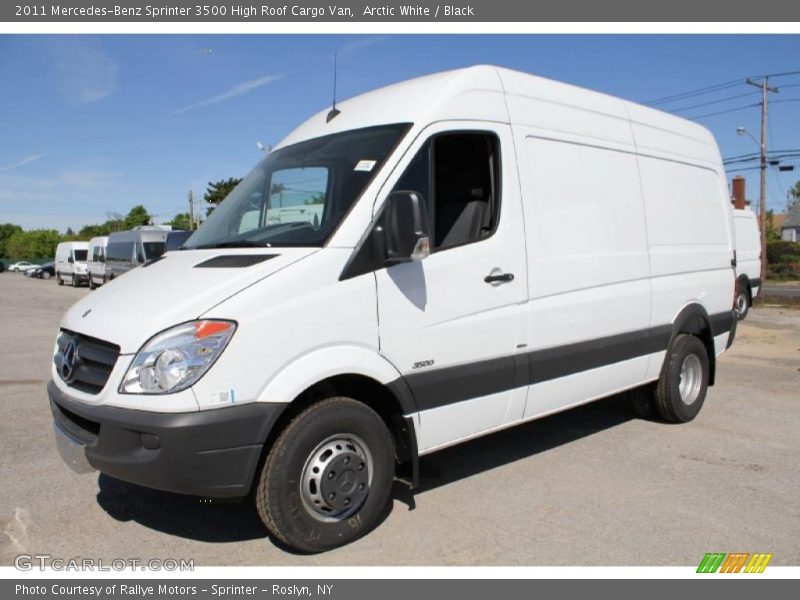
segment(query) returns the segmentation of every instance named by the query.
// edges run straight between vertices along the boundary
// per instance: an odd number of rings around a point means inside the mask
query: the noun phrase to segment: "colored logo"
[[[773,553],[706,553],[699,565],[696,572],[701,573],[763,573],[769,563],[773,557]]]

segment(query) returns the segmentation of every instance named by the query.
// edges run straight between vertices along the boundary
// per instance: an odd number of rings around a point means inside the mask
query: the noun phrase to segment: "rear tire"
[[[41,275],[42,279],[47,280],[51,279],[52,275],[48,272],[50,271],[43,271]]]
[[[709,358],[704,344],[698,337],[687,334],[679,334],[668,352],[662,375],[657,384],[655,396],[655,407],[658,413],[665,421],[673,423],[685,423],[694,419],[702,407],[706,395],[709,376]]]
[[[345,397],[332,397],[311,406],[294,418],[280,434],[268,454],[260,476],[255,496],[256,508],[267,529],[282,543],[300,552],[313,553],[329,550],[350,543],[368,532],[378,523],[387,505],[394,476],[394,441],[383,420],[369,407],[353,399]]]
[[[747,289],[743,287],[737,293],[735,304],[737,317],[738,320],[743,320],[748,315],[750,304],[750,298]]]

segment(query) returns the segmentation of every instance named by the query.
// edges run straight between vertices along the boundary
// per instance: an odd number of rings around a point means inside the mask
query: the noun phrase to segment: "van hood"
[[[60,327],[119,345],[122,354],[133,354],[152,336],[174,325],[198,318],[210,309],[255,283],[320,250],[316,248],[276,248],[186,250],[170,252],[105,284],[79,301],[68,310],[61,322]]]

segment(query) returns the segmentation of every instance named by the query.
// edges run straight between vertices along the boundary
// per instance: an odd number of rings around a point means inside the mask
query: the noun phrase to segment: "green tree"
[[[0,258],[6,258],[9,256],[7,250],[7,241],[13,234],[24,231],[19,225],[9,223],[0,224]]]
[[[781,238],[780,233],[775,226],[774,221],[774,210],[768,210],[766,213],[766,235],[767,241],[779,241]]]
[[[151,220],[151,216],[143,205],[137,205],[130,210],[124,220],[124,225],[125,229],[131,229],[137,226],[148,225]]]
[[[800,201],[800,180],[795,185],[789,188],[787,195],[787,204],[786,211],[787,213],[793,209]]]
[[[86,225],[81,228],[78,233],[78,239],[83,240],[88,240],[94,237],[104,236],[108,235],[111,231],[107,223],[102,224],[96,224]]]
[[[188,213],[179,213],[174,216],[172,220],[166,223],[176,229],[180,229],[187,230],[191,229],[191,225],[189,215]]]
[[[57,244],[62,241],[62,237],[58,231],[50,229],[38,229],[29,231],[19,231],[13,234],[8,240],[8,253],[11,258],[17,260],[23,259],[50,258],[54,256]]]
[[[203,199],[206,203],[212,205],[206,208],[206,214],[210,215],[219,203],[223,201],[233,189],[241,180],[241,178],[235,178],[231,177],[226,180],[222,180],[215,182],[209,182],[208,187],[204,195]]]

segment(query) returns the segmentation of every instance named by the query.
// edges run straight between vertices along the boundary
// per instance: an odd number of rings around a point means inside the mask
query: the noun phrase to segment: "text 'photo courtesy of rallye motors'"
[[[386,507],[395,478],[417,486],[419,457],[469,439],[627,390],[638,412],[674,424],[696,417],[715,378],[716,358],[732,344],[736,328],[733,220],[720,153],[712,135],[698,124],[621,99],[499,67],[479,66],[417,78],[357,96],[306,120],[272,150],[184,244],[78,301],[64,316],[55,343],[49,394],[59,448],[67,464],[152,488],[212,498],[252,498],[267,529],[280,542],[299,551],[318,552],[344,545],[376,527]]]

